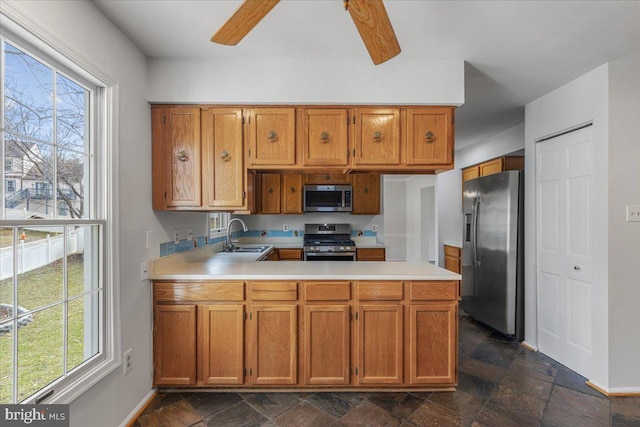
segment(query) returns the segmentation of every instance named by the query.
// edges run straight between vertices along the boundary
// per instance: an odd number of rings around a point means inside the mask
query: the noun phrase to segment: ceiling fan
[[[378,65],[398,55],[401,50],[382,0],[343,0],[345,9],[349,12],[374,64]],[[237,45],[281,0],[245,0],[232,16],[211,38],[212,42],[227,45]]]

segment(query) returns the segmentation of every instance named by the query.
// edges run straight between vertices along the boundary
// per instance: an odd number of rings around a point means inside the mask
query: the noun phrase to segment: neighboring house
[[[7,210],[13,211],[21,217],[48,217],[53,214],[54,204],[53,184],[46,177],[47,171],[52,169],[51,162],[43,158],[41,151],[36,143],[26,144],[7,139],[5,146],[5,206]],[[82,201],[77,198],[75,193],[71,187],[63,183],[59,183],[58,194],[58,209],[57,216],[70,216],[69,204],[76,209],[80,208]],[[81,190],[81,182],[73,183],[76,190]]]

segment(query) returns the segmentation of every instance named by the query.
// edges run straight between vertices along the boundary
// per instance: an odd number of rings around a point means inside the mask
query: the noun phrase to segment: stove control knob
[[[344,251],[345,249],[344,245],[343,247],[342,245],[340,248],[341,251]]]

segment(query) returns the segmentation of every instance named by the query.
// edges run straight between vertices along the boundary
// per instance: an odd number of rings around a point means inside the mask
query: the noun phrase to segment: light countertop
[[[426,262],[364,261],[255,261],[263,254],[249,253],[226,253],[216,252],[212,246],[156,259],[150,262],[149,273],[151,280],[461,280],[460,275]]]

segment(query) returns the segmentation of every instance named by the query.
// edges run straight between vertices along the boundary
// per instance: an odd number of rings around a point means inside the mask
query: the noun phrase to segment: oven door
[[[356,257],[356,252],[304,252],[304,260],[307,261],[355,261]]]

